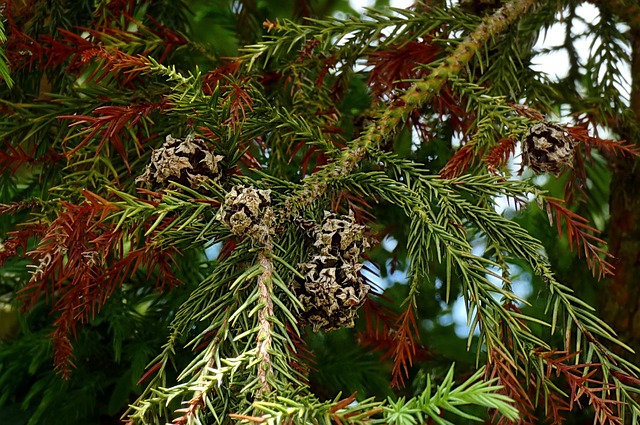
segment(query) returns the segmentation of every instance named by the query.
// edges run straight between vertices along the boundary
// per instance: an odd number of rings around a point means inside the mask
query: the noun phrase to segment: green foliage
[[[454,423],[442,418],[443,412],[449,412],[457,417],[477,421],[483,420],[462,410],[458,406],[476,405],[496,409],[507,418],[515,421],[518,417],[518,411],[510,405],[510,399],[494,392],[500,388],[494,385],[495,380],[487,381],[482,380],[484,370],[480,369],[472,376],[462,383],[456,386],[454,380],[454,370],[453,365],[440,385],[432,386],[431,377],[427,377],[426,387],[420,394],[407,400],[403,396],[395,400],[390,398],[383,402],[375,402],[372,398],[355,403],[348,403],[353,401],[352,397],[342,400],[336,399],[331,402],[322,403],[308,398],[293,400],[278,396],[277,402],[256,402],[255,406],[262,415],[258,417],[236,417],[250,423],[258,420],[276,424],[288,423],[292,420],[301,423],[331,424],[337,421],[348,421],[355,424],[372,423],[385,423],[407,425],[423,423],[428,419],[440,425],[449,425]]]

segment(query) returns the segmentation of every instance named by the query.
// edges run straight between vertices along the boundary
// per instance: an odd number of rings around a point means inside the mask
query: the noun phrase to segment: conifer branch
[[[385,180],[381,177],[365,179],[371,184],[364,191],[392,202],[409,202],[408,215],[416,214],[421,219],[412,223],[413,234],[420,235],[424,233],[422,226],[426,226],[430,235],[427,241],[409,241],[409,255],[419,265],[430,258],[430,252],[412,251],[418,247],[436,246],[438,262],[447,261],[447,268],[456,268],[464,283],[469,312],[475,312],[476,318],[472,325],[479,324],[488,348],[503,354],[506,361],[514,365],[518,360],[509,354],[514,351],[521,354],[527,368],[537,365],[532,355],[534,347],[547,347],[547,343],[533,334],[526,322],[536,323],[551,327],[552,334],[558,325],[558,317],[562,314],[567,315],[570,325],[564,330],[568,342],[571,338],[571,327],[575,326],[577,334],[576,352],[593,352],[606,368],[618,369],[612,353],[601,344],[598,336],[626,348],[615,336],[614,331],[591,312],[591,307],[571,294],[569,288],[559,283],[554,276],[549,260],[541,254],[544,250],[542,244],[513,222],[506,219],[492,210],[475,205],[455,193],[460,192],[473,197],[481,198],[505,189],[505,196],[530,192],[541,198],[539,190],[522,182],[505,180],[491,175],[479,176],[463,176],[456,179],[446,180],[423,174],[415,167],[395,160],[389,154],[378,154],[375,160],[383,160],[387,167],[403,182]],[[495,302],[489,293],[491,286],[482,280],[487,277],[473,270],[484,270],[491,263],[468,254],[470,248],[459,233],[465,219],[477,226],[493,243],[515,256],[526,260],[534,272],[542,277],[547,284],[550,291],[548,305],[552,319],[550,324],[508,309],[503,305]],[[421,199],[427,199],[430,204],[440,205],[443,211],[450,210],[439,218],[420,208]],[[631,376],[638,376],[638,369],[626,364],[623,369],[629,369]],[[509,338],[501,338],[501,329],[509,329]],[[536,373],[542,383],[546,380],[541,370]],[[624,402],[632,403],[628,396],[622,395]],[[464,255],[464,263],[457,259]],[[356,179],[358,172],[350,177]],[[508,306],[511,302],[507,295]]]
[[[268,402],[256,402],[252,405],[263,414],[259,416],[230,415],[244,423],[261,423],[286,424],[292,422],[330,424],[335,423],[364,425],[378,422],[380,413],[386,423],[401,424],[426,423],[429,419],[443,425],[453,425],[441,416],[443,410],[451,412],[470,420],[480,421],[481,419],[460,409],[463,406],[481,406],[495,409],[508,418],[515,421],[518,417],[518,411],[511,405],[512,399],[495,392],[502,387],[496,385],[496,380],[483,380],[484,368],[479,369],[476,373],[460,384],[455,386],[453,365],[439,385],[432,384],[432,377],[428,376],[425,388],[418,396],[408,399],[402,397],[396,400],[388,399],[384,402],[369,399],[353,403],[355,397],[327,402],[320,402],[311,397],[292,399],[279,397],[278,403]]]
[[[286,202],[291,215],[300,209],[311,204],[327,190],[330,182],[350,174],[365,157],[370,149],[378,147],[388,138],[393,135],[413,110],[422,106],[434,98],[444,86],[447,80],[458,75],[472,59],[476,53],[484,48],[491,38],[505,31],[536,4],[537,0],[517,0],[507,3],[492,15],[484,19],[477,29],[456,47],[455,51],[436,68],[425,81],[418,82],[409,88],[400,101],[388,106],[379,117],[366,128],[361,136],[352,142],[335,161],[305,179],[303,188]]]

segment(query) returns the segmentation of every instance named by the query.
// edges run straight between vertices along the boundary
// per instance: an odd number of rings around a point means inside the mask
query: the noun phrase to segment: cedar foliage
[[[2,4],[0,67],[1,86],[0,283],[2,308],[20,320],[0,341],[0,413],[21,423],[116,423],[119,416],[127,424],[300,423],[462,423],[485,420],[496,424],[570,423],[580,413],[600,424],[636,423],[640,409],[636,399],[640,369],[610,347],[626,347],[576,291],[581,287],[566,273],[555,274],[550,252],[575,253],[595,280],[616,272],[598,227],[580,213],[585,210],[595,218],[593,174],[606,172],[602,155],[638,156],[635,144],[599,137],[596,130],[617,116],[616,126],[638,127],[618,86],[622,77],[614,59],[626,57],[626,39],[606,5],[597,5],[610,18],[591,28],[600,43],[590,50],[589,60],[580,66],[572,44],[580,35],[569,34],[564,45],[573,54],[571,74],[559,84],[531,68],[533,41],[565,12],[568,28],[581,1],[422,2],[406,10],[383,7],[343,18],[329,18],[330,3],[298,1],[287,19],[274,16],[277,12],[247,0],[211,7],[179,1],[76,1],[16,0]],[[521,176],[510,166],[530,128],[560,114],[559,104],[571,109],[571,120],[563,129],[575,145],[572,161],[552,184],[545,185],[527,169]],[[450,327],[432,326],[461,296],[470,328],[467,340],[457,340]],[[524,299],[513,292],[515,265],[532,273],[539,295]],[[355,328],[315,333],[327,310],[340,326],[349,325],[357,308]],[[388,276],[395,268],[404,272],[405,282],[380,287],[370,273]],[[539,218],[550,221],[557,234],[540,233]],[[502,214],[495,211],[498,197],[515,207]],[[202,37],[205,25],[226,44]],[[438,348],[439,331],[454,348]],[[166,174],[150,183],[144,173]],[[397,241],[396,248],[385,248],[384,239]]]

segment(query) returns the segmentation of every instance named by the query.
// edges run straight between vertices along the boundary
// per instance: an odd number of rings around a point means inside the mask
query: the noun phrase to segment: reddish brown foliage
[[[614,155],[620,155],[628,157],[636,157],[640,155],[640,149],[633,144],[626,141],[617,141],[590,136],[588,133],[588,125],[580,125],[576,126],[566,126],[566,132],[578,141],[582,142],[581,147],[584,149],[575,149],[574,160],[572,171],[569,175],[564,188],[565,195],[564,199],[569,204],[575,201],[588,197],[585,186],[587,179],[587,170],[585,164],[586,159],[593,161],[591,150],[595,147],[605,154]]]
[[[175,411],[179,413],[185,413],[181,417],[174,419],[171,423],[171,425],[183,425],[193,423],[197,416],[197,412],[206,405],[205,404],[203,393],[200,393],[188,401],[183,403],[188,407],[180,408]]]
[[[226,122],[232,126],[236,126],[246,120],[246,108],[253,113],[253,99],[250,94],[246,89],[246,88],[236,83],[229,83],[230,90],[231,89],[226,102],[228,104],[231,114]]]
[[[331,201],[331,211],[337,211],[342,210],[346,212],[353,211],[357,222],[362,223],[366,222],[372,224],[376,217],[372,213],[373,207],[358,194],[355,194],[350,191],[345,190],[339,192],[337,197],[333,198]],[[344,204],[344,209],[339,207]]]
[[[301,177],[304,177],[309,174],[309,166],[312,159],[316,159],[316,167],[311,171],[315,171],[319,167],[325,164],[327,159],[326,154],[316,146],[309,147],[308,143],[305,141],[301,141],[296,143],[290,148],[288,153],[290,158],[289,162],[293,161],[295,157],[301,149],[307,149],[300,162]]]
[[[582,248],[588,266],[594,275],[601,279],[607,275],[613,274],[613,267],[608,261],[612,256],[598,245],[607,244],[597,236],[598,230],[588,224],[588,220],[561,205],[563,201],[559,199],[550,197],[545,197],[546,207],[550,224],[553,224],[554,216],[558,233],[561,237],[563,235],[562,224],[564,220],[570,249],[574,250],[574,245],[580,257],[581,253],[580,248]]]
[[[93,81],[98,82],[107,76],[119,76],[124,73],[124,78],[118,81],[121,86],[129,85],[142,74],[148,71],[150,63],[146,58],[140,55],[136,56],[129,55],[119,50],[110,50],[103,46],[99,46],[94,48],[89,49],[82,53],[81,58],[82,63],[86,63],[95,58],[103,59],[101,66],[97,66],[93,72],[86,79],[87,83]]]
[[[68,61],[67,71],[77,73],[82,69],[82,65],[86,60],[87,52],[97,49],[103,49],[103,41],[107,44],[112,44],[114,39],[123,42],[140,42],[139,38],[152,34],[158,39],[163,41],[164,49],[160,55],[159,62],[163,61],[170,52],[177,46],[186,44],[187,40],[181,35],[160,24],[149,16],[145,16],[152,26],[145,25],[136,20],[130,15],[119,10],[117,14],[107,13],[107,15],[115,16],[119,19],[124,18],[124,27],[127,28],[134,23],[138,29],[135,33],[120,29],[111,24],[108,16],[103,25],[97,24],[91,28],[81,27],[76,28],[72,31],[62,28],[56,28],[56,38],[46,34],[31,37],[23,31],[29,24],[35,9],[32,4],[20,5],[16,3],[6,8],[7,26],[7,41],[4,48],[13,69],[18,70],[25,68],[31,70],[35,68],[42,69],[53,69]],[[122,2],[111,2],[111,4],[118,4]],[[83,32],[89,35],[84,37]]]
[[[588,195],[585,189],[585,183],[587,179],[587,171],[585,165],[585,159],[581,150],[575,148],[574,153],[574,159],[572,168],[570,174],[569,172],[564,187],[564,200],[567,204],[571,204],[578,200],[586,198]]]
[[[248,87],[245,84],[247,80],[245,79],[234,81],[232,77],[239,71],[241,64],[241,60],[227,60],[221,67],[209,72],[202,77],[203,87],[203,92],[208,95],[211,95],[217,87],[223,88],[226,93],[224,98],[222,107],[229,110],[231,116],[224,122],[235,127],[239,125],[246,120],[247,110],[253,113],[253,99]]]
[[[393,359],[392,380],[390,384],[391,387],[404,387],[404,378],[409,376],[409,366],[413,365],[413,360],[416,355],[416,348],[417,344],[415,339],[419,337],[419,332],[414,313],[414,307],[409,305],[397,320],[397,329],[393,337],[396,343],[393,352]]]
[[[489,171],[495,174],[499,174],[498,169],[505,166],[510,158],[515,154],[516,141],[511,137],[509,138],[504,138],[499,140],[497,145],[491,147],[483,159],[486,164]]]
[[[38,262],[27,285],[20,294],[26,308],[31,308],[44,294],[48,298],[56,299],[54,310],[60,313],[54,324],[55,330],[52,335],[54,340],[55,356],[55,367],[65,375],[69,373],[69,365],[72,348],[69,336],[70,331],[75,334],[76,321],[86,322],[96,311],[105,299],[110,295],[114,288],[104,287],[98,284],[97,278],[105,264],[106,253],[101,250],[106,247],[94,245],[92,240],[104,233],[112,233],[113,229],[99,221],[100,216],[109,211],[109,206],[96,205],[86,202],[81,205],[63,204],[65,209],[58,218],[51,223],[38,247],[28,254]],[[115,238],[123,236],[114,234]]]
[[[145,371],[145,372],[139,379],[136,383],[136,385],[140,385],[161,369],[163,367],[163,363],[161,362],[157,362],[152,366]]]
[[[424,78],[430,72],[425,68],[418,67],[423,64],[429,64],[438,58],[441,53],[441,49],[438,45],[427,42],[417,42],[413,41],[401,46],[389,46],[388,49],[371,52],[369,55],[368,65],[373,67],[369,77],[369,83],[374,94],[379,97],[390,95],[397,89],[407,89],[411,84],[408,80]]]
[[[78,34],[64,29],[59,29],[59,38],[55,39],[47,35],[40,36],[40,41],[49,47],[45,49],[43,60],[39,65],[42,69],[52,69],[60,67],[65,61],[70,60],[66,68],[67,71],[77,73],[81,69],[83,53],[96,47],[94,43]],[[80,31],[87,30],[80,27]]]
[[[509,103],[508,105],[517,113],[522,116],[528,118],[533,121],[541,121],[545,119],[545,116],[537,110],[533,108],[529,107],[525,105]]]
[[[354,392],[348,397],[339,401],[333,406],[330,408],[329,413],[333,414],[339,410],[344,408],[348,406],[355,401],[356,401],[356,393]]]
[[[496,347],[492,347],[489,353],[489,367],[487,370],[488,379],[498,378],[497,384],[503,386],[500,392],[514,400],[515,406],[518,410],[521,416],[518,424],[525,425],[535,425],[539,423],[538,419],[534,414],[535,407],[527,391],[523,386],[523,381],[526,377],[526,372],[504,353]],[[495,411],[491,423],[497,425],[510,425],[514,423],[506,417],[500,415],[498,411]]]
[[[44,47],[34,39],[22,31],[24,24],[28,21],[30,12],[34,8],[33,0],[20,4],[18,2],[9,2],[3,12],[3,18],[7,18],[4,25],[7,39],[3,46],[5,52],[13,70],[17,70],[25,68],[29,70],[33,70],[37,64],[41,63],[45,51]]]
[[[97,116],[76,115],[64,115],[57,117],[61,119],[66,119],[74,121],[70,126],[74,126],[86,123],[88,126],[84,129],[89,132],[80,143],[66,153],[66,157],[71,157],[80,149],[88,144],[96,135],[101,134],[101,140],[95,151],[96,157],[101,151],[107,142],[111,144],[121,156],[130,172],[127,150],[121,136],[122,131],[133,127],[140,122],[143,118],[147,118],[152,111],[163,111],[169,107],[168,103],[164,100],[156,103],[145,102],[138,105],[126,106],[103,106],[95,109],[94,112]],[[134,139],[139,149],[143,148],[135,137]]]
[[[462,136],[462,140],[466,140],[470,129],[476,118],[474,114],[465,110],[460,100],[450,87],[444,86],[432,102],[435,111],[440,114],[440,117],[447,115],[446,116],[453,130]]]
[[[419,332],[416,321],[413,308],[410,304],[399,316],[368,298],[363,307],[363,312],[367,326],[364,331],[358,333],[358,340],[361,345],[370,347],[375,351],[382,351],[381,359],[392,358],[393,362],[391,387],[404,387],[404,379],[409,376],[409,368],[415,360],[424,360],[430,356],[428,350],[417,342],[419,338]]]
[[[104,57],[111,61],[114,69],[122,68],[143,69],[148,68],[148,61],[144,60],[142,56],[133,56],[120,51],[114,48],[103,45],[100,40],[110,40],[114,39],[124,42],[139,42],[136,38],[144,35],[144,31],[139,31],[135,33],[108,26],[101,26],[94,28],[77,28],[77,32],[84,32],[90,35],[89,40],[95,40],[91,42],[84,37],[70,31],[60,30],[62,37],[59,41],[48,37],[43,37],[44,41],[51,45],[51,55],[54,59],[50,59],[45,68],[55,67],[68,58],[72,58],[67,70],[80,70],[80,65],[86,63],[88,58],[92,57],[95,51],[100,52],[96,56]],[[156,28],[151,28],[127,15],[123,15],[127,24],[134,24],[139,28],[144,28],[155,35],[164,42],[165,48],[157,62],[161,63],[175,46],[185,44],[186,40],[180,35],[160,25],[148,16]],[[105,68],[93,72],[105,72]]]
[[[576,364],[571,360],[579,353],[570,353],[555,350],[546,352],[538,352],[539,357],[547,364],[546,376],[548,380],[553,373],[557,377],[563,377],[570,390],[568,410],[573,410],[575,405],[583,409],[580,401],[583,397],[587,398],[588,404],[592,406],[595,412],[594,424],[611,425],[621,425],[620,410],[621,402],[615,400],[616,387],[611,384],[595,378],[595,374],[602,375],[602,365],[597,363],[581,364]]]
[[[230,239],[225,242],[221,248],[221,249],[217,259],[222,260],[230,256],[236,248],[237,247],[237,243],[235,239]]]
[[[572,137],[584,143],[589,154],[589,148],[596,148],[604,152],[608,152],[612,154],[632,157],[636,157],[640,156],[640,149],[634,144],[625,140],[619,141],[608,139],[603,139],[589,135],[588,130],[586,126],[569,126],[565,129]]]
[[[206,95],[210,96],[218,85],[224,86],[223,85],[227,84],[229,78],[237,75],[242,63],[239,59],[233,58],[223,58],[223,63],[220,67],[208,72],[202,76],[203,91]]]
[[[390,329],[394,327],[394,325],[398,320],[398,315],[394,312],[382,304],[382,301],[389,302],[391,301],[378,293],[373,293],[374,297],[369,297],[363,305],[362,310],[366,326],[364,332],[359,333],[360,342],[364,345],[370,345],[375,347],[375,344],[368,344],[370,339],[376,340],[381,339],[386,339]],[[380,301],[375,300],[379,297]]]
[[[267,418],[252,416],[240,414],[232,414],[234,413],[227,415],[232,419],[234,419],[240,421],[245,421],[260,424],[258,423],[263,423],[267,421]],[[288,425],[288,422],[284,422],[287,423]]]
[[[476,155],[474,145],[468,144],[458,150],[450,159],[440,172],[441,178],[449,179],[457,177],[465,173],[469,167],[475,163]]]
[[[368,81],[375,96],[381,98],[393,98],[399,90],[406,90],[411,84],[410,80],[423,79],[431,72],[426,68],[421,66],[435,61],[442,54],[439,46],[426,40],[419,42],[412,42],[399,46],[391,46],[387,49],[373,52],[369,54],[368,64],[373,67]],[[445,86],[431,102],[431,108],[442,117],[446,116],[453,130],[466,135],[474,119],[473,114],[467,112],[458,98],[449,87]],[[421,119],[421,113],[413,113],[410,118],[412,123],[422,140],[428,141],[432,137],[430,129]]]
[[[302,46],[298,51],[299,55],[298,59],[298,63],[303,63],[305,59],[313,59],[313,53],[316,47],[320,45],[320,41],[316,39],[308,39]]]
[[[2,267],[8,259],[18,255],[19,250],[26,252],[28,241],[32,238],[38,238],[44,235],[47,228],[44,224],[36,223],[25,225],[23,229],[7,233],[9,237],[2,243],[2,249],[0,249],[0,267]],[[12,208],[17,207],[13,204],[9,205],[4,205],[0,204],[0,213],[11,213]]]
[[[623,384],[638,387],[640,387],[640,379],[636,377],[632,376],[627,373],[619,372],[621,371],[612,370],[611,373],[614,376]]]
[[[327,76],[331,70],[335,69],[337,62],[336,57],[328,57],[324,59],[324,64],[319,73],[314,85],[319,88],[323,85],[325,80]],[[345,86],[348,85],[348,78],[338,78],[334,83],[332,87],[331,94],[331,98],[337,103],[338,100],[341,99],[344,92]]]
[[[54,323],[55,329],[52,334],[55,349],[54,360],[56,369],[67,377],[72,364],[72,350],[71,333],[75,338],[77,323],[86,323],[97,314],[116,288],[129,276],[144,266],[148,278],[155,268],[160,269],[161,285],[175,285],[177,281],[172,271],[172,248],[165,250],[152,245],[145,245],[141,248],[125,250],[125,241],[133,247],[139,244],[134,235],[127,235],[124,229],[102,221],[117,208],[112,204],[96,195],[85,191],[86,201],[79,205],[62,203],[63,209],[46,230],[37,248],[26,254],[37,262],[30,280],[20,294],[25,309],[31,308],[42,298],[52,301],[58,316]]]
[[[4,143],[4,150],[0,150],[0,174],[9,171],[13,174],[24,165],[29,164],[27,165],[43,164],[52,165],[60,160],[65,157],[52,150],[48,153],[37,157],[35,156],[37,148],[35,146],[31,153],[27,153],[21,146],[11,146],[6,140]]]
[[[571,410],[569,406],[569,402],[563,397],[555,392],[551,392],[548,397],[546,401],[548,408],[548,415],[550,419],[552,424],[563,424],[566,420],[563,412],[567,412]]]
[[[93,47],[92,43],[76,35],[65,30],[62,30],[62,39],[68,43],[71,39],[77,37],[74,41],[83,45],[81,46],[71,46],[62,41],[57,41],[48,36],[42,36],[39,41],[22,32],[20,27],[16,25],[12,18],[9,18],[9,29],[7,32],[7,41],[3,47],[4,48],[12,68],[16,71],[24,69],[32,70],[37,67],[39,69],[49,69],[58,65],[77,53],[81,53],[85,49]],[[69,63],[69,69],[74,68],[75,62]]]
[[[337,413],[338,411],[347,407],[351,405],[356,401],[356,397],[357,393],[355,392],[348,397],[344,399],[337,401],[329,410],[329,414],[331,414],[332,419],[336,425],[342,425],[344,422]],[[377,408],[369,411],[363,412],[353,412],[346,416],[342,419],[348,419],[349,416],[358,416],[359,420],[366,422],[370,419],[370,417],[379,413],[383,409]]]

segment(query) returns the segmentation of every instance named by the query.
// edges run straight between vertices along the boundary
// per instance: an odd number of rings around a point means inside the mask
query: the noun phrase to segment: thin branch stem
[[[267,394],[271,391],[271,387],[269,383],[269,376],[273,373],[273,369],[270,351],[272,344],[272,328],[271,319],[274,315],[273,306],[271,295],[273,288],[272,284],[273,266],[272,260],[266,254],[272,248],[269,242],[259,254],[259,263],[263,270],[262,274],[258,277],[259,302],[265,306],[258,313],[258,320],[260,328],[257,338],[258,342],[258,356],[260,362],[257,374],[260,385],[259,395],[263,396]]]

